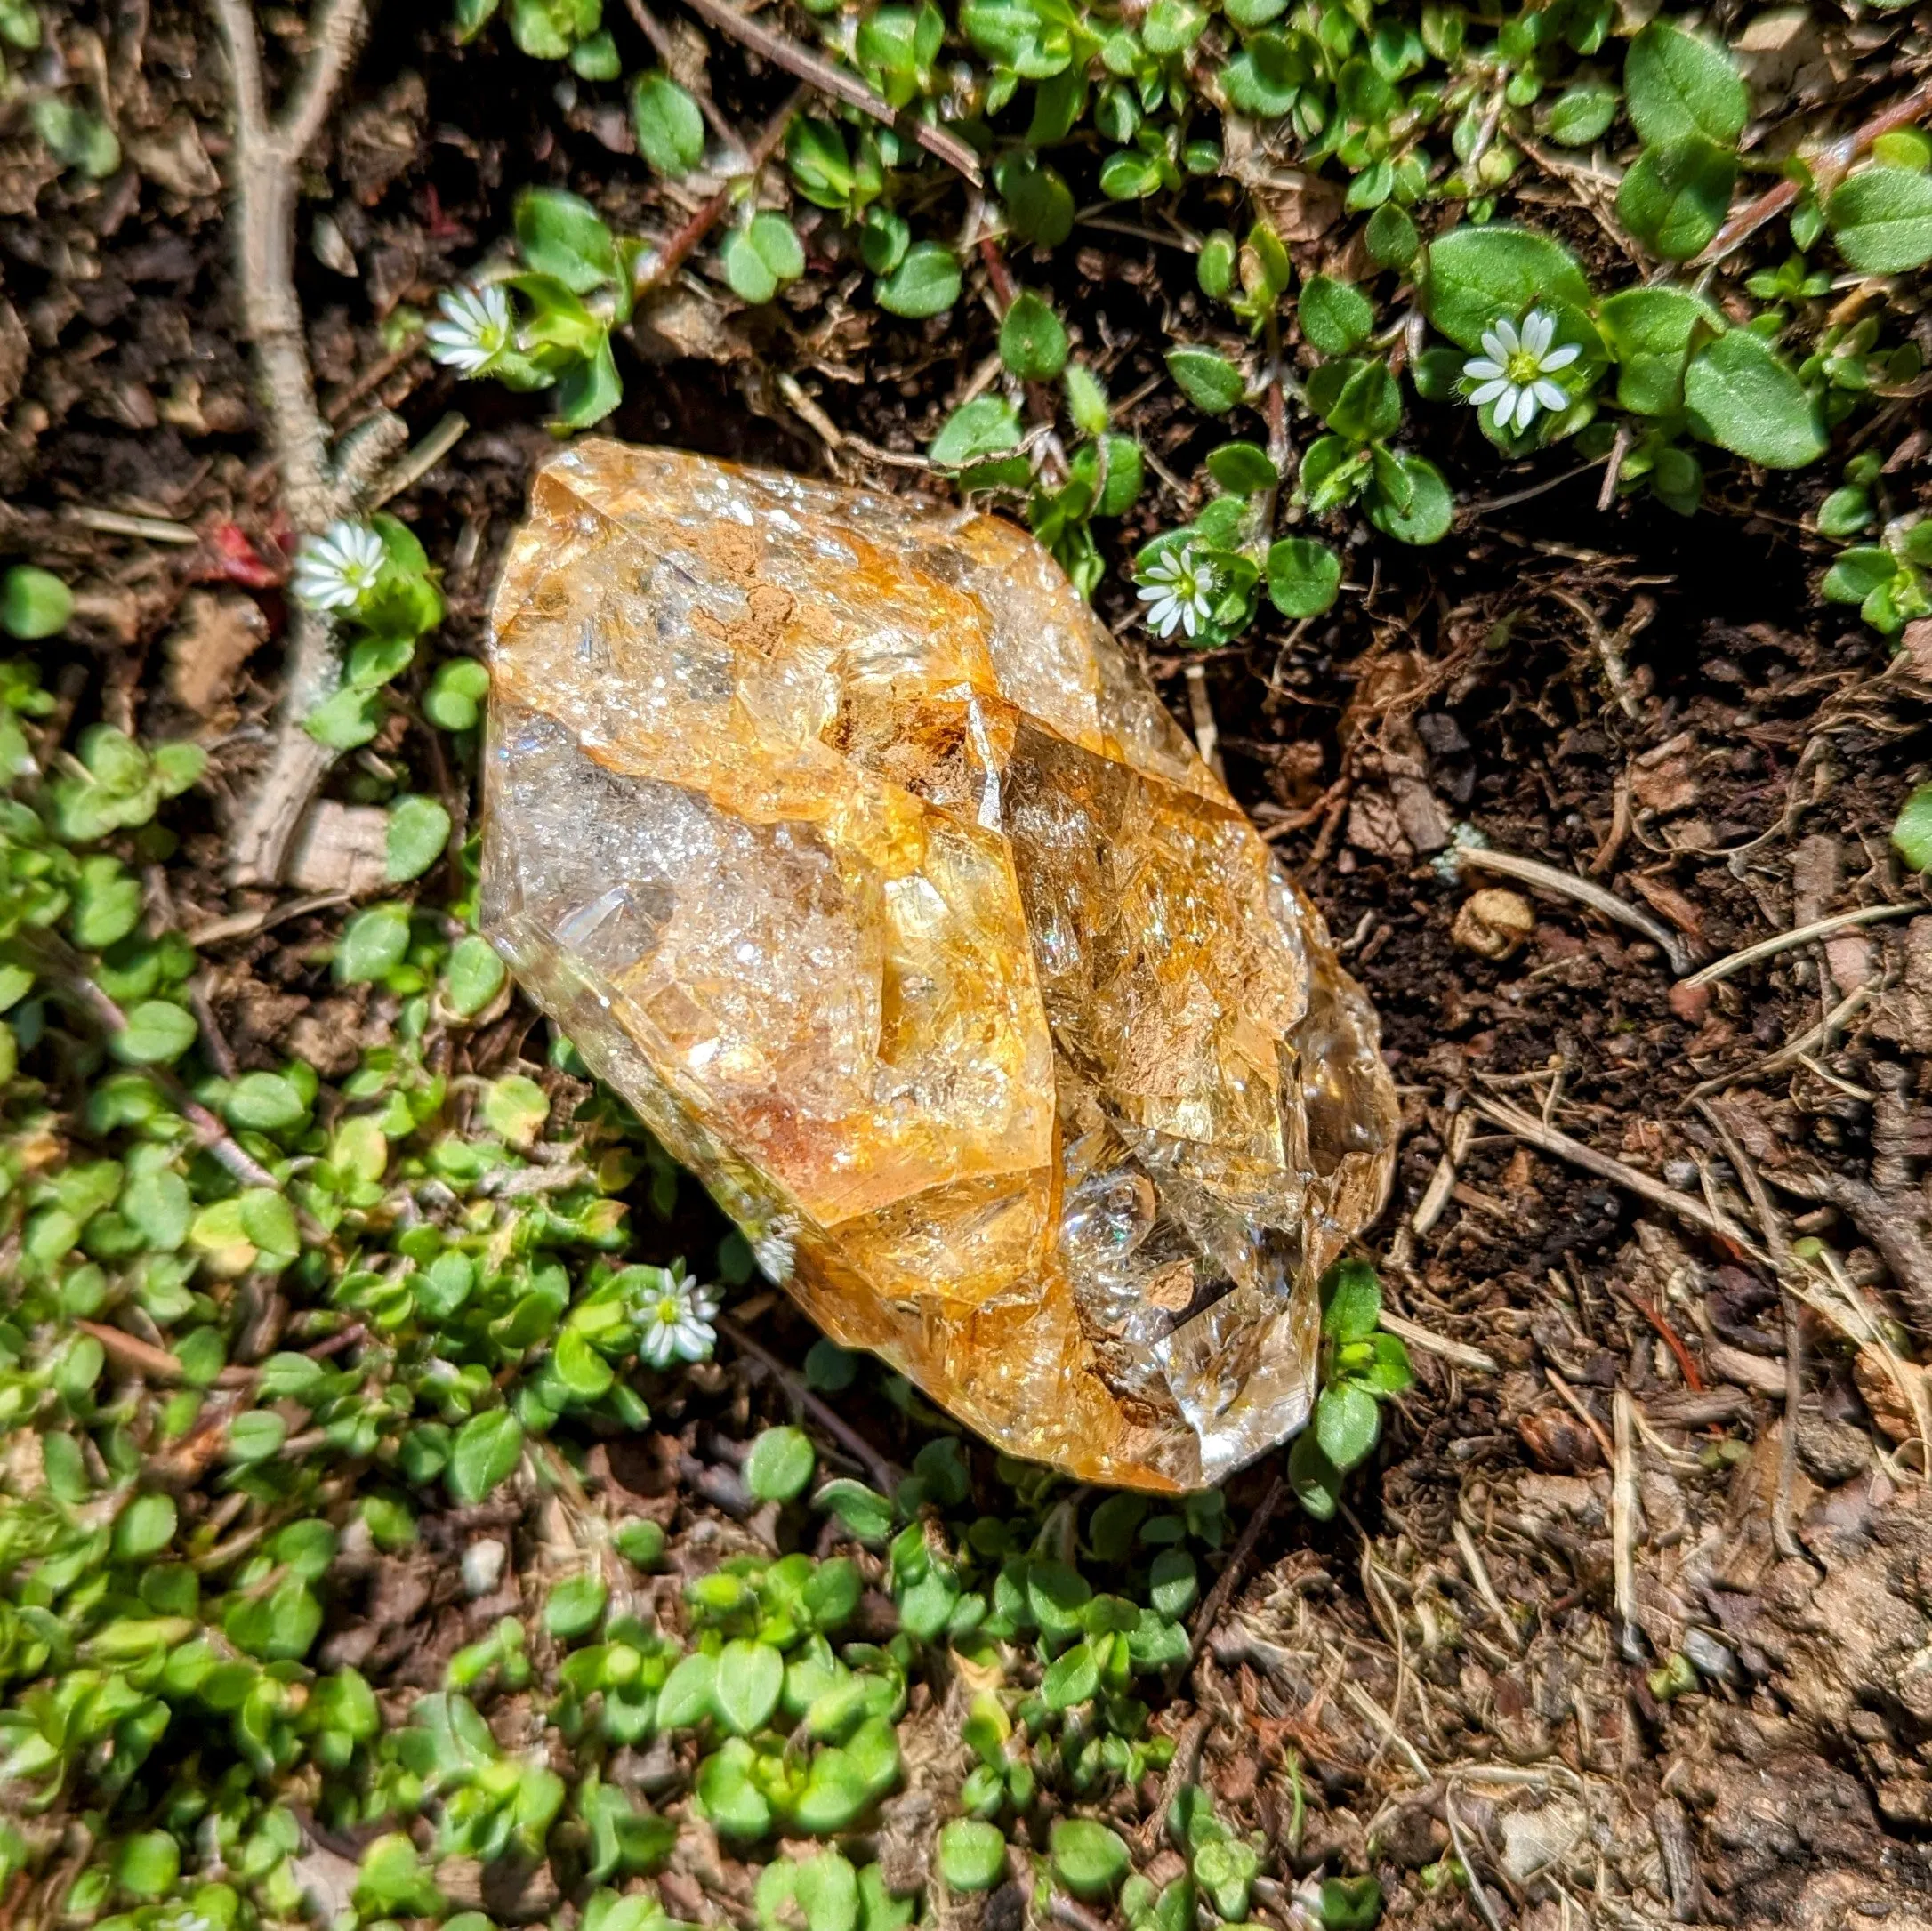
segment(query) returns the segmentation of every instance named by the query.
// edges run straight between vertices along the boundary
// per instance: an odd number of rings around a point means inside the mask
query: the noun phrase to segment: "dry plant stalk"
[[[407,438],[399,420],[381,410],[333,450],[317,401],[294,275],[294,218],[302,157],[321,132],[367,24],[363,0],[318,0],[309,35],[312,50],[286,102],[271,113],[252,8],[246,0],[210,0],[228,54],[235,125],[231,181],[236,267],[246,333],[253,346],[285,507],[296,535],[317,533],[360,508],[373,475]],[[293,835],[335,754],[304,730],[302,722],[337,686],[341,666],[328,619],[292,602],[282,699],[270,757],[230,832],[229,862],[234,882],[268,884],[278,880]]]

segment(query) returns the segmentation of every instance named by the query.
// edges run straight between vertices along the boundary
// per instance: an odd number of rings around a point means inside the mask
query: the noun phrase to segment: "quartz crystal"
[[[761,1263],[838,1342],[874,1351],[1000,1449],[1094,1481],[1163,1491],[1210,1484],[1297,1430],[1310,1412],[1318,1328],[1316,1277],[1385,1197],[1397,1119],[1373,1016],[1311,908],[1109,634],[1032,537],[997,518],[610,441],[579,440],[543,465],[495,602],[483,922],[528,992],[745,1230]]]

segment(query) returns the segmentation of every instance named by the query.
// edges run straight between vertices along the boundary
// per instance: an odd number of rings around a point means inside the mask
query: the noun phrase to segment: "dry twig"
[[[1872,905],[1837,914],[1789,930],[1722,958],[1692,975],[1683,983],[1693,987],[1714,983],[1728,978],[1751,965],[1785,951],[1847,929],[1887,919],[1922,913],[1928,908],[1921,903]]]
[[[1914,125],[1932,109],[1932,81],[1928,81],[1854,130],[1852,133],[1815,155],[1803,157],[1808,165],[1802,172],[1792,171],[1725,224],[1693,265],[1701,268],[1721,261],[1795,200],[1805,187],[1813,186],[1821,204],[1851,165],[1884,135]]]
[[[380,411],[333,452],[315,392],[302,313],[294,288],[294,218],[302,157],[320,133],[366,26],[364,0],[318,0],[309,35],[313,50],[290,97],[278,112],[270,112],[253,12],[245,0],[211,0],[228,52],[235,123],[231,187],[236,266],[246,332],[253,345],[286,510],[296,534],[316,533],[361,506],[372,472],[398,448],[407,435],[397,418]],[[319,614],[292,605],[282,705],[270,760],[230,834],[231,876],[241,883],[275,883],[297,826],[335,754],[303,729],[303,720],[336,688],[340,669],[331,624]]]
[[[897,1486],[901,1472],[844,1420],[833,1407],[808,1388],[802,1378],[750,1335],[739,1323],[721,1316],[716,1324],[740,1351],[757,1361],[775,1378],[794,1403],[865,1468],[878,1489],[889,1496]]]
[[[1477,1112],[1532,1146],[1566,1160],[1667,1210],[1694,1227],[1714,1235],[1759,1265],[1766,1264],[1766,1257],[1733,1221],[1710,1206],[1620,1161],[1585,1146],[1507,1103],[1485,1098],[1475,1098],[1469,1102]]]
[[[1674,972],[1681,976],[1690,971],[1695,961],[1680,937],[1659,921],[1591,881],[1539,861],[1483,846],[1468,845],[1453,848],[1453,863],[1500,873],[1576,900],[1639,933],[1662,949]]]
[[[907,134],[929,152],[947,163],[976,187],[983,183],[978,156],[959,137],[911,117],[901,117],[890,102],[865,84],[857,76],[830,62],[787,36],[744,13],[729,0],[686,0],[694,13],[783,70],[791,73],[822,93],[849,105]]]

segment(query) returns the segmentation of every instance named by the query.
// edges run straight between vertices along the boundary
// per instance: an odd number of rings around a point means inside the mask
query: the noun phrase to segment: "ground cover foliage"
[[[1922,1172],[1932,1034],[1932,765],[1925,268],[1932,257],[1929,22],[1913,7],[1386,6],[1262,0],[665,8],[572,0],[292,9],[0,0],[0,473],[7,488],[0,709],[0,1914],[7,1926],[160,1931],[552,1921],[562,1930],[1212,1926],[1924,1921],[1932,1888],[1932,1548],[1920,1518],[1932,1301]],[[519,999],[474,924],[483,607],[532,466],[558,437],[592,429],[977,502],[1026,520],[1124,634],[1335,926],[1383,1011],[1408,1134],[1390,1213],[1324,1290],[1324,1398],[1294,1455],[1173,1502],[1073,1490],[962,1436],[904,1383],[813,1337],[649,1137]],[[1844,913],[1868,917],[1700,982],[1694,967]]]

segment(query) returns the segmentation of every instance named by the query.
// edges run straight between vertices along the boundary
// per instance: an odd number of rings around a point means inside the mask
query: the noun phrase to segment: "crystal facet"
[[[1311,909],[1109,634],[1032,537],[998,519],[607,441],[583,440],[544,465],[495,599],[483,923],[528,991],[745,1229],[761,1262],[838,1341],[875,1351],[1002,1449],[1091,1480],[1160,1490],[1209,1484],[1295,1431],[1312,1404],[1318,1274],[1382,1203],[1397,1120],[1373,1014]]]

